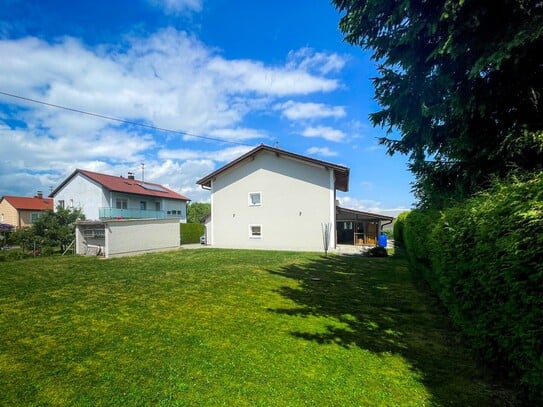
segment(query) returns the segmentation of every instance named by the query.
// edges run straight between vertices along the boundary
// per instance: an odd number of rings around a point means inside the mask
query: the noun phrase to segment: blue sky
[[[112,174],[141,173],[141,163],[145,162],[145,179],[167,185],[196,201],[209,201],[209,193],[196,185],[195,181],[259,144],[279,145],[282,149],[351,167],[350,192],[337,194],[342,206],[371,211],[387,212],[412,207],[414,199],[410,191],[413,178],[407,169],[405,156],[389,156],[377,140],[385,131],[371,127],[367,114],[379,109],[374,101],[371,77],[376,76],[375,64],[363,50],[344,43],[338,25],[340,15],[328,1],[302,0],[293,1],[161,0],[101,1],[86,2],[66,1],[0,0],[0,92],[179,132],[165,132],[76,113],[0,94],[0,195],[33,195],[38,189],[47,193],[76,168]]]

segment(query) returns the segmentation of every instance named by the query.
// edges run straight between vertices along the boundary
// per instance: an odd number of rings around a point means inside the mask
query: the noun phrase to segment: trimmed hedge
[[[421,272],[447,308],[454,322],[462,329],[481,356],[504,375],[516,381],[532,402],[543,402],[543,173],[539,173],[530,180],[496,184],[490,192],[481,194],[442,212],[416,210],[409,213],[404,223],[403,237],[411,265]]]
[[[399,214],[397,218],[395,219],[393,229],[393,237],[396,243],[404,243],[403,240],[403,232],[405,221],[405,220],[410,212],[406,211]]]
[[[197,223],[180,223],[180,228],[181,244],[200,243],[200,237],[205,234],[205,225]]]

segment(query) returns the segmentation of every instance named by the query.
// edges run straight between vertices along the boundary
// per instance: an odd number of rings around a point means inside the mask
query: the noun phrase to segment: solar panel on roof
[[[164,192],[169,192],[160,186],[150,184],[146,183],[140,183],[137,185],[139,185],[143,188],[151,191]]]

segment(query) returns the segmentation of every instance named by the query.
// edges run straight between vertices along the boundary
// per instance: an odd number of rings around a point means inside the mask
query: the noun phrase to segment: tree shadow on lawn
[[[296,280],[299,284],[296,288],[285,286],[279,289],[280,294],[298,304],[299,308],[270,309],[270,311],[295,316],[308,317],[312,316],[332,318],[340,324],[329,324],[324,332],[290,332],[293,336],[323,344],[336,344],[347,348],[354,346],[379,354],[396,354],[402,356],[422,378],[423,383],[432,396],[432,402],[441,405],[511,406],[516,404],[511,392],[491,383],[488,379],[489,375],[478,365],[436,299],[423,285],[418,283],[408,269],[404,260],[396,258],[367,258],[359,256],[325,256],[305,264],[292,265],[268,271],[269,273]]]

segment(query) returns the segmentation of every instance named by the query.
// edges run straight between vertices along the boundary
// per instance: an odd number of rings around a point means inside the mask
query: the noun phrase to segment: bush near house
[[[496,183],[490,191],[476,196],[441,212],[422,210],[415,210],[408,214],[404,223],[403,237],[411,265],[415,269],[421,271],[450,313],[454,322],[461,328],[484,359],[489,362],[504,375],[516,381],[532,402],[543,401],[543,273],[543,173],[538,173],[529,180]]]
[[[403,231],[405,223],[406,218],[410,211],[406,211],[399,214],[397,218],[395,219],[393,227],[393,237],[395,242],[404,244],[403,243]]]
[[[181,244],[200,243],[200,238],[205,232],[205,225],[196,223],[180,223]]]

